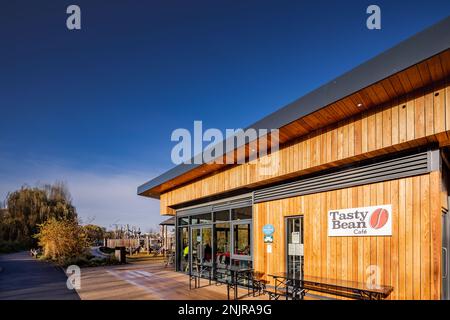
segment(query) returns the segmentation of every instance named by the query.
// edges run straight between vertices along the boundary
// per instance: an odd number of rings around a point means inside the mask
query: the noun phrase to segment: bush
[[[74,262],[84,263],[84,259],[88,261],[87,255],[88,241],[87,237],[82,228],[76,220],[59,220],[52,218],[39,225],[39,232],[35,236],[38,240],[38,244],[43,250],[43,258],[52,260],[62,265],[78,264]]]

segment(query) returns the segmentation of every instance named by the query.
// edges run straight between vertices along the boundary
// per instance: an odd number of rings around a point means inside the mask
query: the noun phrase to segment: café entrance
[[[217,210],[210,208],[211,212],[204,212],[200,214],[193,214],[177,216],[177,261],[176,265],[178,271],[186,273],[193,272],[200,272],[204,269],[211,269],[214,274],[222,272],[231,266],[248,267],[252,267],[252,206],[241,207]]]
[[[303,275],[304,258],[303,249],[304,242],[303,241],[303,216],[297,216],[293,217],[286,217],[286,243],[287,241],[286,260],[287,272],[294,274]]]

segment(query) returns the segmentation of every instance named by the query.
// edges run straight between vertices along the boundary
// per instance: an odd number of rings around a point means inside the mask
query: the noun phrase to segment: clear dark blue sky
[[[147,229],[159,221],[157,202],[137,197],[135,193],[138,185],[170,168],[171,132],[177,128],[192,128],[194,120],[203,120],[204,126],[222,129],[244,127],[442,19],[450,14],[450,0],[409,1],[322,1],[211,0],[149,1],[125,0],[23,1],[1,1],[0,11],[0,200],[8,192],[26,183],[31,185],[56,180],[67,181],[81,217],[106,226],[114,222],[135,224]],[[82,13],[82,31],[68,31],[65,25],[66,7],[70,4],[80,5]],[[382,31],[371,31],[366,28],[366,7],[375,3],[382,8]]]

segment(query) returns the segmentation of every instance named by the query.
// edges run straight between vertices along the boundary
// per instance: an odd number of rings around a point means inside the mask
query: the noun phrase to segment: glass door
[[[230,224],[229,222],[223,223],[222,222],[215,225],[214,248],[214,252],[215,256],[214,261],[216,269],[226,269],[230,264],[230,247],[231,243]]]
[[[241,221],[237,222],[232,222],[231,226],[232,232],[232,254],[231,256],[233,265],[243,267],[251,267],[252,254],[251,249],[252,243],[251,239],[252,237],[251,222],[247,221]]]
[[[287,273],[298,273],[303,276],[304,253],[303,255],[303,219],[302,215],[297,217],[292,217],[286,218],[287,246]]]
[[[191,227],[191,248],[192,246],[191,255],[191,267],[193,272],[200,272],[203,268],[208,266],[212,266],[212,226],[201,226],[197,227]]]
[[[186,226],[182,227],[178,227],[178,253],[177,259],[178,263],[178,270],[182,272],[188,273],[189,271],[189,231],[188,233],[189,228]]]

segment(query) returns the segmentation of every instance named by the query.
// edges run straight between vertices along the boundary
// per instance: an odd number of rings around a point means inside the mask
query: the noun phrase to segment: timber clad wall
[[[175,214],[174,210],[170,206],[244,187],[253,187],[271,182],[302,175],[335,166],[396,151],[433,143],[443,146],[449,144],[450,126],[450,93],[449,78],[447,84],[437,85],[433,88],[419,90],[403,98],[395,100],[385,105],[367,111],[331,126],[316,131],[280,149],[279,153],[279,172],[270,176],[259,175],[261,164],[260,160],[230,168],[162,194],[160,198],[160,206],[161,214]]]
[[[446,192],[441,185],[441,172],[435,171],[429,174],[368,185],[255,204],[253,213],[254,265],[255,270],[264,270],[266,274],[285,271],[286,258],[284,217],[288,216],[303,215],[305,224],[304,231],[304,273],[308,275],[365,282],[368,276],[367,269],[370,265],[380,266],[381,277],[380,283],[395,287],[389,299],[440,299],[441,289],[440,285],[441,275],[441,210],[447,206]],[[393,212],[393,231],[391,237],[327,237],[327,210],[377,205],[392,204]],[[275,228],[272,254],[267,253],[261,232],[262,226],[268,223],[273,224]]]

